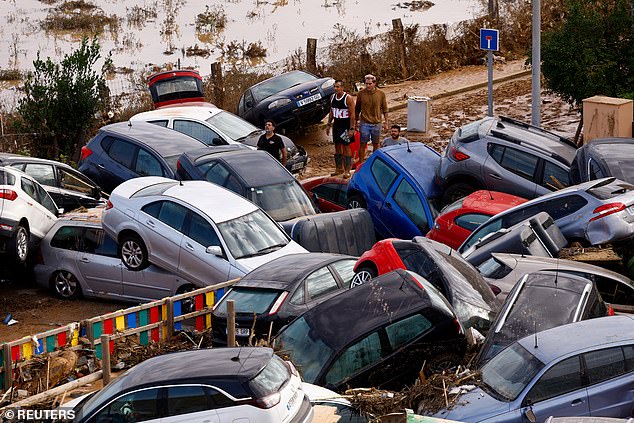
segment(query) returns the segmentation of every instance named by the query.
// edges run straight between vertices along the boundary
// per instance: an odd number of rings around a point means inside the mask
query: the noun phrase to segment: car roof
[[[516,205],[522,204],[527,201],[526,199],[510,194],[495,191],[485,190],[478,190],[463,198],[462,208],[467,209],[478,210],[493,215],[505,210]]]
[[[169,353],[148,359],[136,365],[120,377],[126,377],[121,386],[121,391],[137,386],[182,380],[193,379],[235,378],[241,380],[249,380],[258,374],[268,363],[273,355],[273,349],[261,347],[238,347],[230,348],[222,348],[202,349]]]
[[[204,147],[205,144],[189,136],[174,130],[165,128],[158,125],[140,121],[132,122],[129,121],[110,124],[100,128],[100,132],[111,133],[130,138],[152,149],[163,157],[168,157],[178,155],[187,150],[191,150]]]
[[[414,313],[424,308],[431,306],[431,300],[425,290],[420,287],[413,276],[405,270],[398,269],[373,279],[369,282],[345,291],[310,309],[302,315],[314,331],[315,336],[320,336],[321,340],[335,350],[341,349],[351,341],[382,326],[386,323]]]
[[[223,110],[215,107],[207,106],[192,106],[188,105],[187,107],[169,107],[138,113],[130,118],[131,121],[146,121],[158,119],[163,119],[180,117],[193,119],[203,121],[205,121],[209,118],[223,112]]]
[[[542,270],[543,271],[534,272],[527,274],[524,287],[542,287],[581,293],[585,290],[587,285],[595,285],[591,280],[581,276],[568,273],[561,273],[556,271]]]
[[[52,160],[21,155],[10,153],[0,153],[0,166],[2,163],[27,162],[50,164],[60,166],[67,168],[73,168],[67,164],[60,162]]]
[[[381,148],[374,153],[390,158],[392,163],[396,163],[420,184],[429,198],[435,198],[441,195],[441,193],[435,182],[435,173],[429,169],[435,169],[440,159],[439,153],[424,144],[417,142],[410,142],[408,143],[395,145]]]
[[[241,278],[234,286],[238,287],[242,286],[284,289],[292,285],[310,273],[322,267],[334,262],[345,259],[357,260],[355,257],[345,255],[328,253],[300,253],[283,256],[264,264],[260,266]]]
[[[631,341],[634,345],[634,315],[618,315],[590,319],[555,327],[521,339],[517,342],[542,362],[546,364],[553,360],[593,346],[599,346]]]
[[[312,74],[308,72],[300,70],[293,70],[291,71],[282,73],[282,74],[268,78],[253,85],[249,88],[257,87],[257,86],[266,84],[273,80],[285,78],[287,75],[295,73],[301,73],[306,74],[312,76],[316,79],[320,79],[319,78]]]

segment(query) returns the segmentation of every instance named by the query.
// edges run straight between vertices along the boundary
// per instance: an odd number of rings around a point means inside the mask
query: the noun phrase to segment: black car
[[[263,127],[266,119],[275,120],[277,129],[287,128],[291,129],[320,122],[330,111],[330,98],[334,92],[334,78],[319,78],[307,72],[295,70],[263,81],[247,89],[240,98],[237,111],[239,116],[259,127]]]
[[[612,176],[630,183],[634,183],[634,138],[604,138],[602,139],[595,139],[585,144],[578,149],[571,165],[570,173],[570,177],[572,184],[578,184],[582,182],[599,179]]]
[[[334,389],[343,389],[347,387],[371,387],[397,389],[416,380],[424,362],[426,374],[457,365],[465,350],[466,343],[462,327],[447,300],[427,281],[419,275],[399,269],[335,296],[309,310],[280,331],[273,344],[289,355],[302,374],[305,381]]]
[[[28,174],[41,184],[53,199],[58,207],[68,211],[81,207],[91,208],[105,203],[101,196],[101,188],[89,178],[66,164],[51,160],[30,157],[14,154],[0,153],[0,166],[12,166]]]
[[[177,161],[177,174],[181,180],[205,180],[222,186],[252,201],[265,211],[276,221],[283,222],[300,217],[313,215],[318,212],[305,190],[287,169],[280,162],[264,151],[241,149],[228,146],[211,149],[207,148],[186,152]]]
[[[160,176],[176,179],[176,163],[183,151],[198,149],[205,146],[202,142],[176,131],[148,123],[142,122],[121,122],[104,126],[99,131],[81,150],[81,158],[79,162],[79,170],[100,184],[104,191],[110,192],[123,181],[142,176]]]
[[[239,343],[244,344],[252,334],[251,329],[255,323],[255,339],[266,339],[276,334],[280,328],[307,310],[350,287],[351,280],[354,275],[353,268],[357,258],[342,255],[323,253],[308,253],[283,256],[261,266],[247,274],[231,288],[213,310],[213,335],[215,344],[226,344],[226,308],[227,300],[234,300],[236,313],[236,336]]]

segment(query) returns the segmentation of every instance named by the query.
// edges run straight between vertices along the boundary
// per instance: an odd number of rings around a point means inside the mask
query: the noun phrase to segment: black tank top
[[[331,107],[333,118],[333,126],[349,128],[350,126],[350,116],[348,107],[346,101],[348,94],[346,93],[339,99],[336,98],[336,92],[331,98]]]

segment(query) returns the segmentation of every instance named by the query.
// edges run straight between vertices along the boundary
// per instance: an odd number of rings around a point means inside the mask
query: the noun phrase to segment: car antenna
[[[534,320],[534,348],[538,348],[538,337],[536,327],[536,320]]]
[[[241,345],[236,356],[232,357],[231,356],[231,361],[238,362],[240,361],[240,355],[242,348],[242,346]]]
[[[490,199],[491,201],[495,201],[494,200],[493,196],[490,190],[487,190],[488,194],[489,192]]]
[[[413,151],[410,148],[409,141],[406,137],[407,147],[407,152],[411,153]]]

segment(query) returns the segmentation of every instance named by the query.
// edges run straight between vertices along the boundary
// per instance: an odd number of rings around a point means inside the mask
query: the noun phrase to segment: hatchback
[[[11,166],[19,169],[31,176],[47,191],[58,207],[62,208],[66,211],[70,211],[80,207],[91,208],[106,203],[101,197],[101,189],[97,184],[81,173],[66,164],[51,160],[30,157],[12,154],[0,153],[0,166]]]
[[[570,176],[572,183],[576,184],[586,181],[599,179],[612,176],[630,183],[634,183],[634,138],[604,138],[602,139],[594,139],[590,142],[586,143],[578,149],[571,165]]]
[[[205,103],[204,94],[204,83],[198,71],[189,69],[176,69],[155,74],[148,77],[147,81],[149,90],[155,107],[157,108],[171,107],[183,105],[200,105],[204,104],[214,106],[210,103]]]
[[[505,117],[487,117],[457,129],[451,138],[436,169],[437,180],[444,190],[443,202],[448,204],[478,189],[487,189],[500,191],[531,199],[569,185],[569,174],[570,166],[576,151],[576,145],[568,139],[536,127]]]
[[[460,361],[466,345],[463,330],[451,307],[444,297],[421,276],[402,270],[396,270],[331,298],[309,310],[281,330],[273,343],[286,353],[299,369],[306,382],[341,390],[347,387],[401,388],[417,379],[424,361],[425,371],[429,373],[457,365]]]
[[[382,148],[374,152],[353,175],[349,183],[347,193],[347,208],[363,207],[368,210],[372,218],[376,232],[380,238],[393,238],[410,239],[415,236],[426,234],[438,213],[439,200],[441,192],[434,181],[432,169],[437,165],[439,154],[429,147],[420,143],[410,143]]]
[[[70,215],[65,215],[58,220],[45,237],[40,246],[40,252],[34,270],[36,281],[41,287],[50,288],[59,298],[72,299],[82,296],[129,301],[137,303],[160,299],[200,287],[172,273],[152,265],[140,272],[134,272],[125,267],[118,256],[118,246],[115,240],[105,234],[101,226],[101,213],[99,209],[94,209],[87,212]]]
[[[214,307],[213,318],[213,329],[214,343],[226,344],[227,313],[227,300],[235,300],[236,338],[246,341],[250,337],[257,339],[267,339],[277,334],[280,328],[310,308],[349,288],[353,277],[356,258],[344,255],[321,253],[309,253],[284,256],[264,264],[241,278]]]
[[[461,254],[488,234],[504,228],[508,228],[542,211],[547,212],[553,219],[565,237],[571,242],[578,241],[584,244],[594,245],[626,239],[634,236],[634,191],[634,185],[614,178],[605,178],[600,180],[586,182],[542,196],[497,214],[478,227],[465,241],[458,250]]]
[[[488,362],[481,370],[481,380],[480,387],[460,396],[452,409],[441,411],[435,416],[468,422],[515,423],[543,422],[550,416],[585,416],[630,417],[634,411],[631,394],[634,383],[634,316],[622,315],[587,320],[556,327],[525,337],[509,346]]]
[[[113,191],[103,215],[103,226],[106,232],[119,243],[119,255],[128,268],[135,271],[141,270],[151,263],[177,274],[193,282],[209,285],[242,276],[252,269],[283,255],[306,251],[289,238],[279,225],[253,203],[222,187],[205,181],[176,181],[159,177],[144,177],[126,181]]]
[[[311,423],[313,416],[312,407],[302,388],[302,381],[292,364],[281,359],[269,348],[231,348],[203,349],[170,353],[145,360],[119,376],[104,388],[89,396],[74,407],[76,423],[93,422],[184,422],[201,423],[206,422]]]
[[[78,169],[100,185],[104,191],[110,192],[123,181],[142,176],[161,176],[169,178],[176,178],[176,163],[183,151],[199,149],[205,146],[202,142],[178,132],[143,122],[121,122],[103,126],[98,132],[81,150],[81,157],[78,165]]]
[[[11,258],[21,264],[25,264],[29,258],[31,249],[37,246],[55,222],[61,211],[49,195],[40,184],[31,177],[17,169],[9,167],[0,167],[0,246]]]

